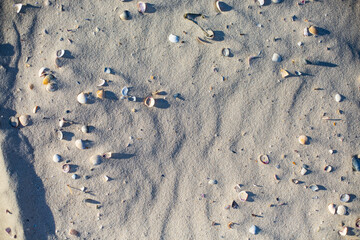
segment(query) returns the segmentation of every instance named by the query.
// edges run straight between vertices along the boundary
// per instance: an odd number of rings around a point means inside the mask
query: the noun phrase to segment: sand
[[[15,233],[18,239],[260,239],[359,239],[360,231],[355,228],[355,220],[360,217],[359,198],[359,173],[352,171],[351,156],[359,153],[360,86],[359,51],[359,3],[355,1],[311,1],[302,5],[286,0],[278,5],[266,0],[264,7],[252,1],[226,1],[227,11],[217,14],[212,1],[151,1],[144,15],[137,13],[136,1],[22,1],[27,7],[17,15],[12,1],[1,1],[0,83],[1,143],[0,174],[0,239],[10,239]],[[204,44],[197,42],[196,37],[204,38],[204,34],[196,24],[183,18],[184,13],[203,13],[206,18],[195,18],[199,25],[214,30],[215,38]],[[40,67],[49,67],[53,72],[58,88],[56,92],[47,92],[38,73]],[[9,117],[28,113],[33,121],[29,126],[13,128],[9,125]],[[348,207],[348,215],[331,215],[326,207],[331,203]],[[91,156],[112,151],[112,157],[94,167],[90,161]],[[141,101],[155,91],[162,91],[162,95],[155,95],[156,106],[148,109]],[[101,78],[107,80],[104,100],[94,98]],[[80,92],[93,93],[89,104],[80,105],[75,99]],[[303,29],[312,25],[319,26],[320,36],[303,36]],[[250,195],[247,202],[241,202],[234,187],[238,184]],[[57,140],[58,121],[62,118],[71,121],[62,128],[64,140]],[[121,89],[126,86],[130,88],[129,95],[137,97],[137,103],[122,98]],[[77,139],[87,140],[88,149],[80,150],[74,145]],[[265,165],[257,160],[260,154],[268,154],[271,163]],[[123,22],[118,16],[125,10],[130,11],[131,19]],[[309,145],[301,145],[297,138],[303,134],[310,138]],[[338,196],[344,193],[350,194],[351,202],[341,203]],[[56,50],[66,49],[64,56],[55,64]],[[180,37],[179,44],[168,41],[169,33]],[[252,224],[261,229],[256,236],[248,232]],[[348,236],[343,237],[338,234],[344,225],[349,228]],[[72,173],[64,173],[61,166],[66,163],[71,165]],[[284,59],[278,63],[270,61],[275,52]],[[281,78],[280,68],[291,72],[291,77]],[[230,57],[221,56],[222,48],[230,48]],[[308,165],[308,174],[300,175],[302,164]],[[79,131],[83,125],[91,126],[89,134]],[[52,160],[54,154],[60,154],[63,160],[57,163]],[[79,237],[68,235],[71,228],[81,233]],[[308,188],[313,183],[321,189],[315,193]],[[341,103],[334,100],[336,92],[343,96]],[[334,168],[329,174],[323,170],[327,164]],[[235,200],[240,207],[226,209]],[[11,237],[3,230],[8,227],[12,228]],[[309,59],[313,64],[303,65],[303,59]],[[259,55],[248,65],[248,57]],[[208,184],[209,180],[218,180],[216,185]],[[104,72],[105,67],[112,69],[110,74]],[[33,114],[34,106],[39,106],[39,110]],[[293,184],[292,179],[300,180],[299,184]]]

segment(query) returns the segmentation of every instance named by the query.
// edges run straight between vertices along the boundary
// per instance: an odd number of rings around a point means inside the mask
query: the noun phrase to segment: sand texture
[[[0,240],[12,239],[14,235],[20,240],[87,239],[115,240],[130,239],[285,239],[360,239],[360,230],[355,227],[355,220],[360,217],[360,173],[352,170],[352,156],[360,153],[360,61],[359,2],[354,0],[307,1],[303,6],[296,1],[285,0],[277,5],[267,0],[263,6],[253,1],[224,1],[223,13],[216,12],[213,1],[150,1],[144,14],[138,13],[136,1],[103,0],[99,1],[24,0],[22,12],[17,14],[12,1],[1,1],[0,56],[0,144]],[[51,69],[57,91],[48,92],[38,72],[43,66]],[[31,115],[30,125],[13,128],[9,123],[9,117]],[[326,207],[331,203],[347,206],[347,215],[331,214]],[[91,156],[112,152],[111,158],[103,157],[101,165],[93,166]],[[143,99],[154,92],[155,107],[144,106]],[[90,93],[87,104],[80,104],[76,98],[80,92]],[[317,26],[318,35],[304,36],[304,27]],[[247,202],[240,202],[236,185],[248,194]],[[200,27],[213,30],[215,37],[207,40]],[[202,13],[191,22],[182,16],[186,13]],[[270,161],[268,165],[258,161],[259,154],[266,154]],[[309,138],[308,145],[301,145],[297,139],[302,134]],[[74,143],[79,139],[85,140],[86,149],[78,149]],[[130,12],[130,20],[121,20],[119,16],[125,9]],[[179,43],[173,43],[167,39],[171,33],[179,37]],[[340,202],[339,195],[350,194],[350,202]],[[248,229],[254,224],[261,230],[254,236]],[[274,52],[283,57],[281,62],[272,62]],[[96,98],[98,89],[105,89],[104,99]],[[340,236],[338,231],[348,226],[348,236]],[[286,69],[291,75],[282,79],[280,69]],[[64,49],[65,55],[56,60],[56,51]],[[61,171],[64,164],[70,164],[70,173]],[[222,56],[222,48],[230,48],[229,56]],[[61,162],[53,162],[53,154],[61,155]],[[69,235],[69,229],[78,230],[79,236]],[[121,96],[124,86],[129,88],[128,96]],[[314,183],[320,189],[315,192],[308,187]],[[300,172],[304,163],[308,171],[304,176]],[[68,121],[61,128],[58,121],[63,118]],[[332,165],[332,172],[323,171],[326,165]],[[59,129],[63,134],[63,140],[56,139]],[[98,88],[101,79],[106,79],[106,85]],[[88,126],[88,134],[81,131],[82,125]],[[336,93],[342,96],[340,102],[335,101]],[[231,207],[234,199],[239,207]],[[129,96],[136,97],[136,101],[129,101]],[[4,230],[9,227],[13,230],[9,234]],[[216,180],[217,184],[209,184],[209,180]],[[196,37],[208,41],[200,43]],[[103,72],[110,67],[111,73]]]

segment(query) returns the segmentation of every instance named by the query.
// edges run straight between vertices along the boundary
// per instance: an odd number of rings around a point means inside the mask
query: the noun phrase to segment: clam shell
[[[340,201],[343,202],[349,202],[350,200],[350,195],[348,194],[344,194],[340,195]]]
[[[340,94],[336,94],[334,97],[335,101],[337,102],[341,102],[342,100],[342,96]]]
[[[178,43],[180,38],[178,38],[180,37],[172,34],[170,34],[168,38],[170,42],[174,43]]]
[[[335,213],[336,215],[336,206],[333,204],[329,204],[328,207],[329,212],[334,215]]]
[[[99,89],[101,90],[97,90],[96,95],[96,97],[100,99],[104,99],[105,95],[105,93],[104,89]]]
[[[299,143],[303,145],[309,144],[308,143],[309,140],[308,137],[304,135],[300,135],[298,139]]]
[[[59,130],[56,132],[57,136],[58,141],[59,140],[63,140],[64,137],[62,132],[63,131]]]
[[[228,57],[230,54],[230,49],[228,48],[223,48],[221,52],[223,56]]]
[[[313,184],[308,187],[313,191],[316,192],[320,189],[319,188],[317,185]]]
[[[42,67],[41,69],[40,67],[39,74],[38,72],[39,77],[43,77],[43,76],[47,75],[50,70],[51,69],[45,68],[47,67]]]
[[[272,57],[272,61],[275,62],[281,62],[282,60],[282,58],[279,54],[275,53],[274,53]]]
[[[30,124],[31,120],[31,119],[30,115],[24,115],[26,114],[22,115],[19,117],[19,122],[20,122],[22,126],[26,126]]]
[[[152,97],[151,96],[147,97],[144,101],[144,104],[148,107],[150,108],[154,106],[155,104],[155,99]]]
[[[215,6],[215,10],[220,13],[223,13],[224,11],[223,7],[222,9],[224,3],[222,1],[216,0],[214,4]]]
[[[130,18],[130,12],[126,10],[120,14],[120,19],[123,20],[129,20]]]
[[[97,86],[99,87],[107,85],[106,84],[106,80],[102,79],[100,79],[100,82]]]
[[[82,91],[79,95],[78,93],[77,100],[80,104],[87,104],[88,102],[88,94],[87,94],[83,92]]]
[[[360,171],[360,158],[357,158],[359,157],[355,155],[353,156],[352,157],[352,161],[353,171]]]
[[[84,133],[88,133],[89,131],[89,127],[85,125],[84,125],[81,127],[81,131]]]
[[[80,234],[77,230],[73,229],[70,229],[69,232],[70,235],[76,236],[80,236]]]
[[[269,159],[267,155],[266,154],[262,154],[258,156],[258,160],[263,163],[266,164],[270,163],[269,162]]]
[[[102,157],[99,155],[93,155],[92,157],[91,155],[90,162],[95,166],[100,165],[102,162]]]
[[[80,139],[79,139],[75,141],[75,146],[79,149],[85,149],[86,147],[86,145],[84,141]]]
[[[127,96],[129,91],[128,86],[127,88],[126,86],[122,88],[121,93],[123,96]]]
[[[280,69],[280,73],[282,77],[282,78],[286,78],[286,77],[290,76],[290,74],[287,70],[283,69]]]
[[[15,128],[19,126],[19,121],[18,117],[13,116],[9,118],[9,122],[11,126]]]
[[[142,2],[138,2],[140,3],[137,3],[138,11],[143,14],[144,12],[145,14],[146,8],[146,3]]]
[[[211,185],[216,185],[218,183],[217,180],[212,179],[210,180],[209,180],[208,184]]]
[[[254,235],[258,234],[259,230],[260,230],[256,225],[252,225],[249,230],[249,234],[250,233]]]
[[[331,172],[332,170],[332,166],[328,165],[324,167],[324,171],[327,172]]]
[[[244,202],[247,201],[248,195],[249,194],[245,191],[241,191],[238,195],[238,196],[240,200],[240,201]]]
[[[61,160],[61,156],[58,154],[54,154],[53,157],[53,161],[56,162],[60,162]]]
[[[306,28],[305,27],[303,32],[304,36],[309,36],[310,32],[309,34],[309,31],[307,27]]]
[[[62,167],[63,172],[65,173],[69,173],[71,168],[69,164],[64,164]]]
[[[55,92],[58,88],[57,84],[54,82],[49,82],[51,83],[47,84],[46,89],[48,92]]]
[[[57,51],[56,52],[56,57],[59,58],[63,57],[65,53],[65,50],[61,49]]]
[[[342,230],[339,231],[339,234],[342,236],[346,236],[348,232],[348,228],[347,227],[343,227]]]
[[[311,34],[316,35],[318,35],[318,31],[317,27],[313,26],[310,26],[308,30]]]
[[[301,172],[300,170],[301,175],[307,175],[305,174],[309,171],[307,169],[303,167],[302,169],[301,167]]]
[[[347,208],[343,205],[339,205],[337,208],[337,214],[341,215],[345,215],[347,212]]]

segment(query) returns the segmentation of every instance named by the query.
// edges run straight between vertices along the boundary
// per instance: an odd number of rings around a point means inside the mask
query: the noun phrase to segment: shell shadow
[[[223,31],[212,31],[214,32],[214,36],[212,40],[215,41],[223,41],[224,39],[225,34],[224,33]]]
[[[75,173],[78,169],[79,166],[74,164],[69,164],[70,168],[69,174],[70,173]]]
[[[325,191],[328,189],[322,185],[317,185],[319,189],[318,191]]]
[[[130,159],[130,158],[135,156],[135,154],[131,154],[119,153],[113,153],[111,157],[113,159]]]
[[[105,98],[111,100],[115,101],[119,100],[119,99],[114,92],[110,91],[105,91]]]
[[[218,3],[220,8],[222,11],[223,12],[227,12],[232,10],[232,7],[225,3],[226,2],[220,1]]]
[[[156,11],[156,7],[155,9],[154,4],[146,3],[146,9],[145,13],[155,13]]]
[[[319,37],[320,36],[329,35],[331,32],[323,28],[317,27]]]
[[[74,136],[74,133],[65,131],[61,131],[63,134],[63,140],[67,141],[71,141]]]
[[[72,59],[76,58],[71,54],[72,53],[68,50],[65,50],[65,52],[63,58]]]
[[[355,200],[356,199],[356,195],[352,194],[349,194],[350,198],[351,199],[347,202],[351,202]]]
[[[168,101],[164,99],[155,99],[155,107],[157,108],[166,109],[170,107],[170,105]]]
[[[249,191],[247,191],[248,197],[246,201],[249,202],[254,202],[254,199],[256,196],[257,195]]]
[[[267,6],[271,4],[271,0],[265,0],[263,6]]]

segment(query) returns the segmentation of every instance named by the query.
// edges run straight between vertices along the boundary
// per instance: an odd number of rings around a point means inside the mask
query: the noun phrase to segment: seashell
[[[65,173],[69,173],[71,168],[69,164],[64,164],[62,167],[63,172]]]
[[[264,0],[258,0],[260,6],[263,6],[265,2]]]
[[[314,26],[310,26],[308,30],[311,34],[316,35],[318,35],[318,28]]]
[[[61,156],[59,154],[55,154],[53,157],[53,161],[56,162],[60,162],[61,160]]]
[[[267,155],[263,154],[262,154],[258,156],[258,160],[263,163],[266,164],[270,163],[269,162],[269,159]]]
[[[306,168],[302,167],[301,172],[300,170],[301,175],[306,175],[306,174],[308,171]]]
[[[111,178],[106,175],[104,175],[104,178],[105,182],[108,182],[110,179]]]
[[[11,234],[11,230],[12,231],[10,227],[8,227],[5,229],[6,233]]]
[[[339,231],[339,234],[342,236],[346,236],[348,232],[348,228],[347,227],[343,227],[343,229]]]
[[[64,118],[60,119],[59,120],[59,127],[62,128],[65,124],[66,122]]]
[[[121,93],[123,96],[127,96],[129,91],[129,90],[126,86],[122,88]]]
[[[228,57],[230,54],[230,49],[228,48],[223,48],[221,52],[223,56]]]
[[[245,191],[241,191],[238,195],[238,196],[240,200],[240,201],[244,202],[247,201],[248,195],[249,194]]]
[[[46,89],[48,92],[55,92],[58,88],[57,84],[54,82],[49,82],[51,83],[47,84]]]
[[[208,184],[211,185],[216,185],[218,183],[217,180],[209,180]]]
[[[17,13],[20,13],[22,9],[23,5],[24,4],[14,4],[14,6],[16,10]]]
[[[272,57],[272,61],[275,62],[281,62],[282,60],[282,58],[279,54],[275,53],[274,53]]]
[[[29,85],[29,89],[32,90],[34,89],[34,86],[31,82]]]
[[[44,78],[42,83],[44,84],[42,85],[46,85],[50,83],[50,81],[55,77],[51,74],[49,74],[44,77],[46,78]]]
[[[308,187],[313,191],[316,192],[320,189],[319,188],[317,185],[313,184]]]
[[[41,108],[39,106],[35,106],[33,110],[33,113],[37,113],[37,111]]]
[[[299,41],[301,42],[298,42],[297,44],[299,47],[303,45],[303,42]]]
[[[104,89],[99,89],[101,90],[97,90],[96,95],[96,97],[100,99],[104,99],[105,95],[105,93]]]
[[[31,119],[30,115],[21,115],[19,118],[19,122],[20,122],[22,126],[26,126],[30,124],[31,120]]]
[[[88,133],[89,131],[89,127],[85,125],[84,125],[81,127],[81,131],[84,133]]]
[[[107,67],[105,67],[104,70],[105,73],[111,74],[111,69]]]
[[[9,118],[9,122],[11,126],[15,128],[19,126],[19,121],[18,117],[13,116]]]
[[[88,94],[83,92],[81,92],[77,97],[77,101],[81,104],[87,104],[88,102]]]
[[[342,100],[342,96],[340,94],[336,94],[334,97],[335,101],[337,102],[341,102]]]
[[[99,155],[94,155],[90,158],[90,162],[95,166],[100,165],[102,161],[102,157]]]
[[[324,171],[327,172],[331,172],[332,170],[332,166],[328,165],[324,167]]]
[[[295,179],[290,180],[295,184],[298,184],[299,182],[299,180]]]
[[[80,139],[79,139],[75,141],[75,146],[79,149],[85,149],[86,147],[86,145],[84,141]]]
[[[152,97],[151,96],[147,97],[144,101],[144,103],[148,108],[149,106],[149,108],[154,106],[155,104],[155,99]]]
[[[43,76],[47,75],[50,70],[51,69],[45,68],[47,67],[42,67],[41,69],[40,67],[39,73],[39,77],[43,77]]]
[[[206,28],[205,33],[206,38],[212,40],[213,39],[215,35],[213,31],[211,29],[207,29]]]
[[[63,57],[65,53],[65,50],[61,49],[61,50],[56,51],[56,57],[59,58]]]
[[[360,171],[360,158],[357,158],[359,157],[355,155],[353,156],[352,157],[352,161],[353,171]]]
[[[329,204],[328,207],[329,212],[334,215],[335,213],[336,215],[336,206],[333,204]]]
[[[101,156],[107,159],[110,159],[112,156],[112,152],[109,152],[105,153]]]
[[[58,130],[57,132],[57,136],[58,140],[63,140],[64,137],[63,134],[61,130]]]
[[[224,5],[225,4],[221,1],[217,0],[215,2],[215,10],[220,13],[223,13],[224,11],[223,7]]]
[[[107,80],[101,79],[100,78],[100,83],[97,85],[98,87],[105,86],[107,82],[105,81]]]
[[[171,34],[170,34],[168,38],[170,42],[174,43],[178,43],[179,41],[179,36],[178,36]]]
[[[357,219],[356,219],[355,223],[355,227],[358,229],[360,229],[360,218],[359,218]]]
[[[130,18],[130,12],[126,10],[120,14],[120,19],[123,20],[129,20]]]
[[[305,145],[309,144],[308,143],[308,139],[309,140],[307,136],[303,135],[302,135],[300,136],[299,136],[298,140],[300,144]]]
[[[343,205],[339,205],[337,208],[337,214],[342,215],[346,215],[347,211],[347,208]]]
[[[260,230],[256,225],[252,225],[249,230],[250,233],[254,235],[258,234],[259,230]]]
[[[348,194],[344,194],[340,195],[340,201],[343,202],[349,202],[350,200],[350,195]]]
[[[283,69],[280,69],[280,73],[282,77],[282,78],[286,78],[286,77],[290,76],[290,74],[287,70]]]
[[[146,3],[142,2],[138,2],[140,3],[137,3],[138,11],[143,14],[145,13],[146,9]]]
[[[74,180],[79,178],[80,177],[76,174],[73,174],[72,177]]]
[[[80,234],[77,230],[73,229],[70,229],[69,232],[70,235],[76,236],[80,236]]]
[[[136,97],[135,96],[131,96],[127,99],[130,101],[136,102]]]
[[[307,27],[306,27],[303,32],[304,36],[309,36],[310,33],[309,32]]]
[[[281,0],[272,0],[273,3],[281,3],[283,1]]]

